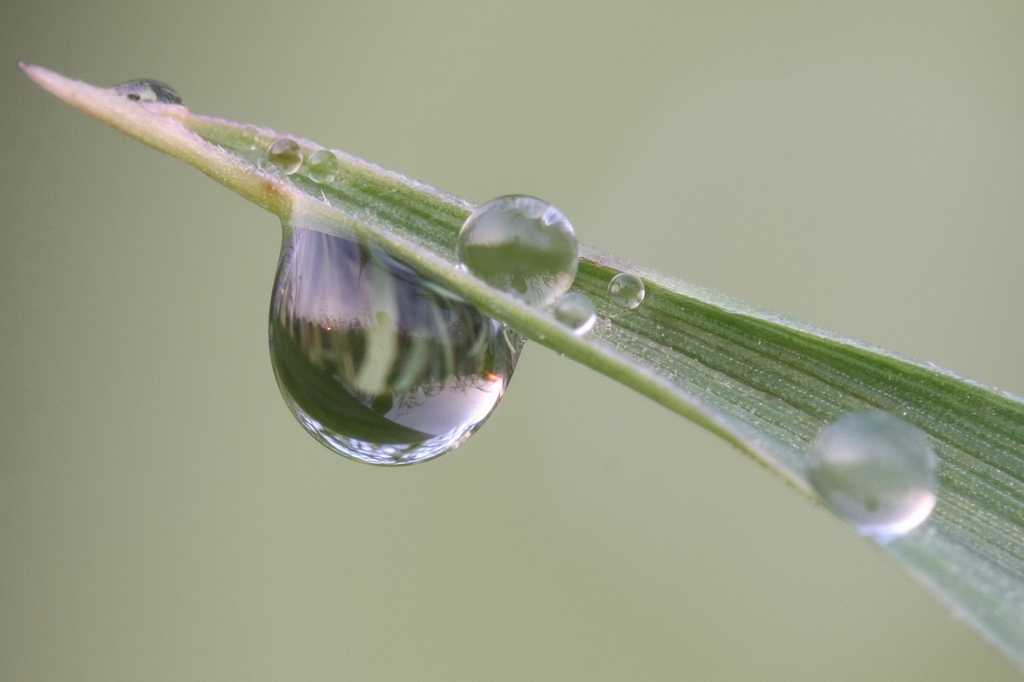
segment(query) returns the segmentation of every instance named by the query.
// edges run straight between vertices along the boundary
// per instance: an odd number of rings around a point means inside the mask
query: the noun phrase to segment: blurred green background
[[[1024,393],[1020,294],[1024,280],[1024,7],[1018,2],[722,2],[635,4],[291,2],[83,3],[6,1],[0,8],[2,250],[0,257],[0,680],[1005,680],[1019,674],[870,545],[730,447],[651,402],[536,345],[527,348],[501,408],[466,445],[434,462],[395,471],[360,465],[331,454],[305,434],[279,397],[268,359],[265,322],[280,236],[277,221],[191,169],[103,127],[33,86],[15,67],[23,59],[102,85],[151,76],[174,84],[194,110],[276,128],[340,148],[478,203],[508,192],[536,194],[563,209],[588,244],[798,318],[938,364],[1019,394]]]

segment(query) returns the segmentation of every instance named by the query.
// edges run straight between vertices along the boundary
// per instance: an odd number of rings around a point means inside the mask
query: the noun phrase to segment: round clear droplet
[[[886,412],[872,410],[847,415],[821,430],[810,449],[808,473],[810,482],[832,510],[861,533],[883,541],[906,534],[927,519],[936,502],[937,476],[937,458],[927,435],[916,427]]]
[[[619,273],[609,282],[608,291],[609,299],[617,306],[627,309],[635,309],[643,302],[645,295],[645,287],[643,281],[637,276],[627,273]]]
[[[250,150],[258,150],[263,141],[262,135],[258,129],[252,126],[245,126],[241,132],[242,143]]]
[[[596,309],[592,301],[587,295],[577,292],[569,292],[556,303],[554,310],[554,316],[560,322],[571,328],[576,335],[580,336],[584,335],[592,329],[597,319]]]
[[[184,101],[174,88],[160,81],[152,79],[136,79],[119,85],[112,88],[114,92],[132,101],[141,102],[173,104],[182,105]]]
[[[334,180],[339,170],[339,163],[337,157],[332,151],[326,149],[322,149],[311,154],[306,163],[306,169],[309,176],[313,181],[322,184],[328,184]]]
[[[272,363],[280,389],[293,414],[314,437],[335,452],[360,461],[382,465],[403,465],[431,459],[457,446],[476,430],[497,406],[512,375],[522,345],[509,344],[502,325],[431,280],[426,279],[376,247],[306,228],[286,229],[272,303],[269,328]]]
[[[279,138],[269,146],[267,156],[268,160],[286,174],[290,175],[296,172],[302,165],[303,158],[301,149],[297,142],[289,138]]]
[[[457,242],[457,259],[474,275],[496,288],[513,295],[533,306],[548,306],[568,291],[575,277],[578,266],[578,246],[572,226],[558,209],[537,198],[519,195],[500,197],[477,208],[464,223]]]

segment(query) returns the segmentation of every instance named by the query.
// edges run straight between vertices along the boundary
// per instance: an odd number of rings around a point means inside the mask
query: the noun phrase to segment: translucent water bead
[[[316,183],[327,184],[333,181],[339,171],[339,162],[337,156],[329,150],[325,149],[321,149],[311,154],[306,162],[306,169],[309,176]]]
[[[259,130],[252,126],[247,126],[242,129],[240,137],[243,144],[248,150],[257,150],[261,146],[263,137]]]
[[[137,79],[119,85],[112,88],[114,92],[132,101],[143,102],[173,104],[183,105],[183,100],[174,88],[160,81],[152,79]]]
[[[645,297],[645,287],[643,281],[637,276],[627,273],[619,273],[609,282],[608,291],[609,299],[617,306],[627,309],[635,309],[642,303]]]
[[[570,289],[578,268],[578,246],[572,226],[558,209],[537,198],[519,195],[512,195],[497,198],[477,208],[468,218],[461,229],[457,244],[457,258],[472,274],[496,288],[516,296],[530,305],[548,306]]]
[[[587,295],[577,292],[571,292],[562,297],[554,307],[554,317],[560,322],[571,328],[576,336],[583,336],[593,328],[597,318],[596,310],[592,301]]]
[[[503,326],[429,279],[424,278],[376,247],[306,228],[286,229],[273,295],[270,317],[270,347],[274,372],[283,395],[294,415],[317,440],[341,455],[372,464],[403,465],[430,459],[457,446],[482,424],[498,404],[511,377],[522,345],[508,342]]]
[[[267,154],[267,159],[286,174],[290,175],[296,172],[301,166],[303,161],[303,157],[301,149],[297,142],[289,138],[279,138],[270,145]]]
[[[809,478],[814,487],[833,511],[861,533],[883,541],[908,533],[922,523],[930,514],[936,502],[937,476],[937,459],[927,435],[916,427],[885,412],[875,410],[849,414],[821,430],[810,449]]]

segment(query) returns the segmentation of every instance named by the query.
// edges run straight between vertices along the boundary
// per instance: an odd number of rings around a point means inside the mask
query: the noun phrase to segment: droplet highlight
[[[572,329],[577,336],[583,336],[592,329],[597,319],[596,309],[592,301],[587,295],[577,292],[570,292],[561,298],[554,307],[554,316],[558,321]]]
[[[183,100],[176,90],[167,84],[153,79],[138,79],[123,83],[112,88],[113,91],[131,101],[140,102],[173,104],[182,105]]]
[[[515,367],[522,343],[509,342],[505,327],[435,282],[420,275],[374,246],[307,228],[286,229],[272,301],[269,327],[272,364],[281,392],[294,415],[310,434],[333,451],[356,460],[379,465],[405,465],[433,458],[458,446],[482,424],[499,403]]]
[[[635,275],[627,273],[620,273],[610,280],[607,291],[609,298],[615,305],[625,309],[635,309],[642,303],[645,297],[645,287],[643,281]]]
[[[283,172],[288,175],[295,173],[302,165],[303,158],[301,149],[297,142],[289,138],[279,138],[271,144],[268,150],[267,155],[268,160]]]
[[[537,198],[520,195],[511,195],[497,198],[477,208],[468,218],[461,229],[457,244],[457,259],[475,276],[496,288],[513,295],[531,305],[541,307],[550,305],[568,291],[576,275],[578,264],[578,244],[571,224],[557,208]]]
[[[339,164],[337,156],[331,151],[326,149],[322,149],[311,154],[306,163],[306,169],[309,176],[313,181],[322,184],[327,184],[333,182],[339,171]]]
[[[928,436],[918,428],[886,412],[873,410],[849,414],[822,429],[810,449],[808,471],[810,482],[831,510],[862,534],[883,541],[904,535],[927,520],[936,503],[938,461]]]

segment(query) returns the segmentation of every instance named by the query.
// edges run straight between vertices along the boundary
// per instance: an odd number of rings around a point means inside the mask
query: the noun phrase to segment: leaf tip
[[[54,88],[59,84],[61,80],[67,81],[67,79],[52,71],[40,66],[19,61],[18,66],[31,80],[41,87],[49,91],[54,92]]]
[[[84,104],[88,99],[95,98],[95,93],[103,91],[86,83],[69,78],[44,67],[19,61],[19,66],[30,79],[42,88],[64,101],[84,111],[88,111]]]

